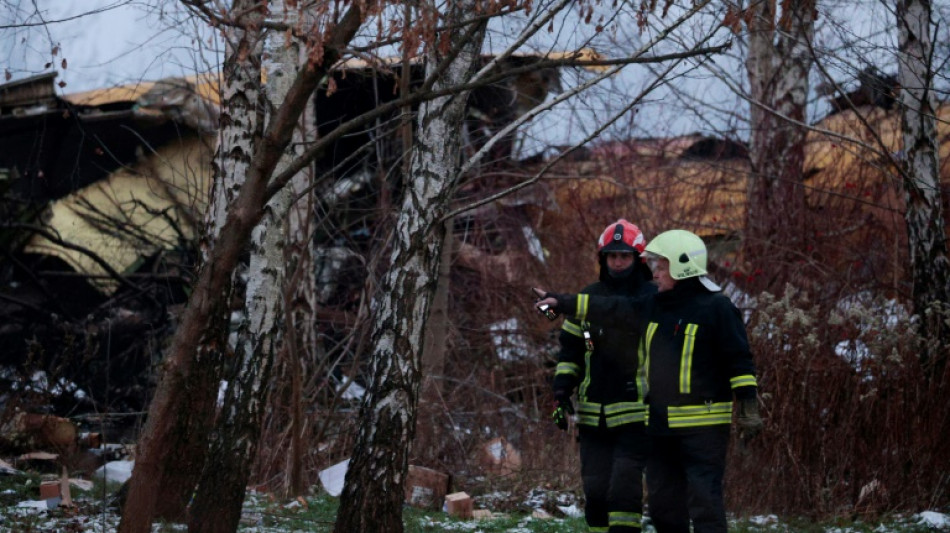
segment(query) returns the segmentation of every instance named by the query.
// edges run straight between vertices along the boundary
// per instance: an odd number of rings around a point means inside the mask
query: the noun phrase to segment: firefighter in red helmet
[[[579,437],[583,487],[585,495],[585,516],[590,532],[628,533],[641,531],[643,491],[642,480],[649,444],[644,427],[645,372],[638,354],[639,334],[634,328],[609,328],[601,324],[567,318],[564,322],[559,339],[561,347],[553,383],[553,391],[557,406],[553,418],[563,430],[567,427],[565,413],[575,414]],[[656,287],[650,282],[652,275],[641,256],[647,242],[638,227],[622,218],[605,227],[597,242],[600,279],[582,290],[583,294],[609,296],[638,296],[656,293]],[[575,389],[577,396],[576,410],[570,399]]]
[[[658,533],[725,533],[728,528],[722,489],[733,415],[742,440],[751,438],[765,427],[758,408],[758,382],[741,312],[707,275],[708,251],[701,237],[691,232],[675,228],[658,235],[644,248],[658,292],[644,297],[605,297],[586,294],[556,294],[535,287],[538,308],[567,315],[582,323],[586,320],[641,331],[641,362],[648,361],[647,432],[652,443],[646,469],[651,523]]]

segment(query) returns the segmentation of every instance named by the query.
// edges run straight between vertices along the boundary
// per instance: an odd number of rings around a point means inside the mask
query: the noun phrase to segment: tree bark
[[[201,270],[164,364],[163,375],[149,408],[148,421],[139,442],[135,468],[130,483],[129,495],[119,527],[119,533],[150,533],[165,464],[176,460],[178,434],[173,431],[175,418],[193,407],[185,403],[187,386],[194,375],[199,375],[210,363],[201,357],[198,349],[208,338],[217,338],[222,333],[215,326],[225,310],[224,301],[229,289],[231,277],[249,240],[251,232],[262,216],[269,179],[291,138],[297,122],[316,86],[339,56],[339,52],[352,38],[362,21],[362,10],[355,4],[342,17],[331,33],[326,35],[322,46],[324,53],[320,65],[310,61],[300,70],[282,106],[278,109],[253,151],[246,177],[235,199],[228,205],[221,230],[215,239],[208,258]]]
[[[213,424],[221,361],[228,327],[227,310],[228,297],[207,303],[209,310],[207,327],[195,332],[199,337],[194,355],[193,372],[175,364],[173,352],[169,354],[162,380],[159,384],[139,446],[139,450],[119,531],[148,531],[153,517],[177,521],[184,519],[187,506],[199,479],[206,455],[209,431]],[[220,233],[225,223],[227,209],[243,182],[260,129],[257,118],[260,74],[259,51],[259,36],[256,31],[236,28],[227,41],[228,59],[223,89],[222,140],[215,162],[215,176],[205,233],[201,245],[205,261],[210,257],[210,245]],[[156,416],[154,407],[166,402],[189,407],[175,412],[173,416]],[[244,21],[248,27],[255,28],[259,11],[249,10]],[[230,295],[230,284],[222,285],[222,292]],[[189,326],[183,322],[178,332]]]
[[[454,234],[451,220],[446,222],[436,289],[433,299],[430,315],[426,325],[425,343],[422,355],[423,385],[423,399],[432,402],[437,402],[441,396],[441,379],[444,373],[447,335],[450,324],[450,318],[448,314],[449,296],[451,285],[451,268],[454,238]]]
[[[421,356],[422,378],[416,437],[412,447],[413,452],[411,456],[416,457],[440,448],[439,443],[432,440],[441,438],[437,429],[441,416],[444,412],[443,389],[448,332],[451,320],[448,313],[449,297],[451,285],[451,271],[454,236],[452,220],[445,222],[444,241],[442,247],[438,278],[424,335],[425,341]]]
[[[252,233],[250,241],[250,256],[245,294],[246,318],[239,330],[237,346],[226,376],[228,386],[197,492],[189,521],[189,531],[196,533],[228,533],[237,530],[244,501],[244,495],[259,440],[268,382],[275,355],[283,345],[284,282],[285,276],[286,219],[295,195],[289,186],[276,193],[267,204],[260,221]],[[267,72],[267,83],[262,88],[264,110],[278,108],[288,92],[299,65],[299,50],[296,42],[284,42],[284,33],[270,32],[267,58],[261,60],[262,69]],[[283,3],[275,0],[270,6],[272,17],[293,27],[297,14],[285,11]],[[287,162],[298,155],[291,144],[282,164],[278,164],[275,171],[280,172]]]
[[[921,359],[932,372],[941,372],[945,365],[950,338],[950,261],[948,257],[944,215],[942,211],[939,166],[939,150],[933,79],[935,74],[932,62],[934,52],[932,6],[930,0],[898,0],[896,10],[899,42],[899,61],[900,101],[902,112],[903,151],[902,166],[906,206],[905,217],[913,282],[913,298],[914,312],[920,318]]]
[[[752,15],[748,20],[749,48],[746,66],[753,103],[750,110],[751,134],[750,156],[752,172],[748,197],[744,241],[745,264],[754,280],[753,289],[781,289],[793,269],[802,261],[808,234],[807,215],[803,179],[806,129],[786,119],[805,124],[808,92],[808,76],[813,60],[809,47],[814,35],[815,1],[808,0],[800,2],[782,2],[785,11],[779,21],[775,1],[754,2],[750,7]]]
[[[398,533],[403,531],[402,512],[409,446],[414,434],[420,381],[420,355],[430,305],[436,286],[444,235],[443,217],[456,183],[455,169],[458,164],[461,144],[460,131],[465,108],[466,94],[436,98],[421,105],[419,113],[419,135],[413,144],[411,174],[407,180],[396,225],[390,266],[381,283],[370,344],[373,348],[370,385],[360,409],[360,427],[341,497],[335,529],[339,533],[381,532]],[[484,25],[480,26],[470,37],[467,31],[457,29],[445,38],[450,50],[459,52],[435,83],[434,90],[458,85],[471,77],[484,37]],[[466,0],[451,6],[445,22],[450,27],[472,12],[473,2]],[[427,52],[427,73],[433,73],[446,54],[433,43]]]

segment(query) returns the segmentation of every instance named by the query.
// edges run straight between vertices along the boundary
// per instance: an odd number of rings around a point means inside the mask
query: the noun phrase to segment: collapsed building
[[[3,193],[3,257],[0,261],[0,394],[58,412],[140,413],[146,408],[164,345],[187,298],[197,260],[196,238],[202,227],[216,144],[218,93],[215,77],[164,80],[70,95],[57,95],[53,74],[0,85],[0,189]],[[547,180],[460,215],[453,220],[446,377],[455,383],[444,399],[454,406],[481,396],[538,410],[552,369],[554,341],[548,322],[536,319],[526,289],[532,285],[578,289],[597,276],[592,240],[606,221],[622,216],[636,222],[649,237],[673,226],[693,230],[712,243],[712,274],[721,281],[752,276],[738,257],[750,172],[747,147],[740,141],[697,134],[673,138],[633,139],[592,144],[552,166]],[[313,237],[319,308],[314,311],[324,352],[347,351],[327,370],[341,384],[347,360],[360,360],[359,346],[345,343],[361,304],[361,292],[381,243],[393,199],[400,194],[404,127],[413,115],[398,109],[341,139],[313,168],[333,186],[319,192],[315,215],[321,222]],[[809,208],[821,225],[815,254],[846,275],[834,283],[905,290],[898,256],[906,247],[901,215],[901,190],[872,153],[814,132],[809,136],[805,171]],[[319,135],[398,96],[402,66],[352,62],[341,67],[315,97],[314,125]],[[560,86],[558,70],[543,69],[511,75],[472,93],[466,125],[466,156]],[[510,138],[496,145],[485,162],[459,188],[459,204],[493,194],[541,168],[535,160],[517,161]],[[866,107],[825,117],[820,128],[866,138],[861,117],[878,129],[889,150],[899,149],[898,114],[882,107]],[[943,128],[950,116],[941,106],[941,161],[950,156]],[[498,408],[490,416],[524,417],[524,409]],[[521,69],[533,59],[516,58],[498,68]],[[423,70],[415,64],[409,68],[410,85],[420,83]],[[881,234],[891,239],[887,247],[867,245]],[[519,446],[517,434],[507,440]]]
[[[9,408],[21,405],[58,412],[141,413],[146,408],[164,347],[188,295],[198,259],[196,240],[203,228],[214,154],[220,101],[216,76],[178,78],[64,95],[57,93],[54,73],[0,84],[0,190],[3,194],[3,257],[0,261],[0,368],[0,390]],[[398,173],[400,112],[394,112],[336,143],[328,157],[314,163],[318,172],[333,174],[334,187],[318,196],[330,219],[314,237],[319,299],[327,333],[346,326],[335,319],[346,313],[364,281],[366,258],[375,245],[371,238],[382,218],[376,210],[381,197],[398,194]],[[334,83],[324,85],[313,100],[317,134],[398,96],[399,64],[382,67],[353,61],[335,70]],[[466,130],[472,143],[480,143],[561,86],[555,68],[503,76],[472,92]],[[478,230],[480,213],[460,221],[462,249],[472,246],[491,256],[517,248],[525,251],[532,236],[519,227],[499,249],[497,238],[484,239],[485,232],[499,234],[491,220],[486,231]],[[500,62],[495,71],[521,67],[537,59],[519,57]],[[511,147],[502,143],[493,165],[511,163]],[[414,85],[424,73],[420,63],[409,70]],[[481,212],[498,220],[496,207]]]

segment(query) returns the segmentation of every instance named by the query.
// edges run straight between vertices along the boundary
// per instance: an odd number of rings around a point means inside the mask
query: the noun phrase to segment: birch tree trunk
[[[461,144],[460,132],[465,109],[466,94],[437,98],[422,105],[419,111],[419,133],[412,150],[411,174],[407,179],[395,230],[389,268],[380,285],[370,343],[372,347],[371,382],[360,409],[360,427],[341,497],[335,529],[339,533],[383,532],[398,533],[403,531],[402,510],[409,447],[414,435],[420,382],[420,364],[425,326],[437,281],[444,235],[443,217],[454,189]],[[449,43],[448,51],[459,51],[432,87],[436,91],[462,83],[472,75],[484,37],[484,26],[480,26],[470,37],[464,26],[435,41]],[[449,5],[444,24],[451,28],[473,12],[473,0],[463,0]],[[433,44],[427,52],[427,74],[431,74],[448,54]]]
[[[914,310],[921,320],[921,359],[934,372],[941,372],[945,365],[950,337],[950,262],[948,256],[944,215],[942,211],[934,85],[932,4],[929,0],[898,0],[896,9],[899,44],[898,78],[901,86],[900,99],[902,114],[904,187],[906,204],[905,216],[913,281],[913,298]]]
[[[448,313],[449,297],[451,286],[451,268],[454,236],[452,220],[445,222],[444,239],[442,247],[440,265],[437,284],[433,299],[430,315],[426,325],[425,343],[422,358],[423,380],[423,401],[437,403],[441,397],[442,385],[442,379],[445,367],[446,349],[450,319]]]
[[[805,123],[808,92],[808,75],[813,62],[810,50],[816,14],[814,0],[804,0],[800,2],[782,2],[784,11],[779,19],[775,1],[753,2],[749,9],[752,16],[748,18],[749,48],[746,66],[752,101],[750,115],[751,126],[750,153],[752,175],[748,197],[744,242],[744,250],[747,267],[756,280],[754,289],[781,288],[787,279],[788,273],[801,261],[808,230],[803,180],[806,129],[788,120]]]
[[[316,293],[315,251],[313,237],[313,231],[316,196],[313,186],[316,178],[312,163],[292,179],[288,185],[291,200],[287,214],[287,231],[288,245],[284,250],[284,259],[289,277],[284,281],[285,307],[285,349],[278,353],[287,356],[276,362],[286,367],[286,372],[291,378],[291,396],[289,429],[291,441],[288,457],[285,490],[286,496],[304,496],[307,490],[303,473],[308,443],[302,439],[308,422],[305,412],[303,384],[307,382],[306,370],[312,367],[305,362],[318,360],[316,355],[317,333],[315,327]],[[310,98],[299,123],[295,139],[301,140],[294,152],[299,152],[301,147],[316,140],[316,127],[314,107],[314,99]],[[298,64],[306,60],[306,49],[297,43]],[[312,24],[308,12],[302,12],[301,16],[304,24]],[[291,59],[292,51],[288,51],[287,60]]]
[[[454,239],[453,224],[450,219],[445,226],[438,278],[425,329],[421,363],[422,377],[417,423],[416,438],[412,445],[410,457],[426,457],[426,453],[441,449],[441,443],[436,441],[442,437],[438,429],[445,412],[445,403],[443,397],[443,381],[447,351],[448,332],[451,324],[448,313],[449,297],[451,285],[451,270]]]
[[[265,206],[262,218],[251,234],[249,263],[245,295],[246,318],[240,329],[233,359],[229,363],[224,401],[189,520],[189,531],[196,533],[228,533],[237,530],[247,484],[259,440],[270,373],[275,356],[284,344],[283,327],[294,327],[284,320],[285,250],[288,246],[288,217],[295,199],[295,191],[306,185],[297,183],[279,190]],[[267,52],[260,63],[267,75],[262,104],[265,110],[278,108],[284,100],[300,66],[300,45],[292,39],[287,41],[283,32],[268,32]],[[285,9],[283,2],[275,1],[270,4],[271,20],[296,27],[297,14],[294,9]],[[279,173],[299,155],[301,143],[293,141],[275,171]],[[302,172],[291,183],[305,180]],[[300,137],[298,128],[293,140]]]
[[[181,365],[170,352],[139,443],[135,466],[119,530],[124,533],[149,531],[153,517],[181,520],[198,480],[206,454],[208,438],[214,415],[220,372],[221,354],[224,349],[228,326],[227,296],[210,303],[206,325],[197,332],[192,364]],[[227,55],[222,92],[222,123],[221,140],[216,158],[211,203],[201,246],[206,268],[211,256],[212,246],[225,224],[227,210],[244,180],[260,131],[258,113],[260,70],[258,32],[235,27],[226,40]],[[260,11],[251,9],[245,12],[243,21],[248,28],[259,27]],[[249,8],[254,2],[238,3],[238,8]],[[230,294],[230,283],[221,287],[226,294]]]
[[[221,212],[224,220],[197,278],[190,298],[164,364],[163,375],[149,408],[148,421],[139,442],[136,466],[130,484],[130,491],[119,528],[120,533],[149,533],[163,477],[163,468],[169,462],[177,460],[175,421],[186,412],[198,408],[187,403],[187,389],[193,378],[207,372],[216,373],[216,366],[202,357],[199,347],[208,345],[209,339],[219,339],[223,332],[218,325],[226,310],[225,304],[232,276],[254,228],[262,217],[269,181],[315,88],[361,25],[363,13],[359,5],[351,5],[338,22],[318,43],[323,53],[319,62],[311,61],[302,66],[283,104],[275,112],[258,142],[245,145],[250,147],[246,176],[235,198]],[[246,48],[233,55],[241,60],[247,59],[253,48]],[[240,10],[240,2],[234,9],[241,17],[251,16],[256,10]],[[218,387],[211,387],[211,393],[216,396]],[[245,31],[258,27],[244,25]],[[223,126],[230,126],[225,116]],[[246,46],[256,43],[240,41]],[[246,138],[238,134],[237,142]]]

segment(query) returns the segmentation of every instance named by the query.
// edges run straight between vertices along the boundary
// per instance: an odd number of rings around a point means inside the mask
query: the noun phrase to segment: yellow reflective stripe
[[[589,526],[588,532],[592,533],[606,533],[609,531],[609,527]]]
[[[578,388],[578,396],[579,400],[586,400],[586,392],[590,384],[590,368],[591,370],[590,360],[592,353],[591,351],[585,349],[585,355],[584,353],[585,363],[584,378]],[[582,326],[586,332],[587,327],[587,323],[582,321]]]
[[[732,413],[732,401],[726,401],[724,402],[711,402],[707,404],[702,404],[682,406],[668,406],[668,416],[671,418],[679,416],[689,416],[701,414]]]
[[[607,427],[616,427],[624,424],[645,422],[646,418],[646,412],[638,412],[636,413],[632,413],[610,417],[606,419],[606,423]]]
[[[692,427],[725,424],[731,423],[732,415],[732,401],[726,402],[718,402],[700,405],[680,406],[672,406],[668,407],[668,424],[670,428],[677,428]]]
[[[757,386],[757,382],[755,376],[750,374],[742,375],[736,376],[730,379],[731,388],[735,389],[736,388],[746,386]]]
[[[693,324],[688,324],[684,332],[684,339],[681,356],[680,373],[680,393],[688,395],[691,391],[691,377],[692,359],[695,342],[695,335],[699,325]]]
[[[592,402],[583,401],[579,401],[577,405],[577,411],[580,413],[594,413],[599,415],[601,408],[601,404]]]
[[[582,329],[580,325],[573,322],[569,320],[565,320],[562,325],[562,331],[567,333],[578,337],[582,337]]]
[[[607,427],[615,427],[629,423],[645,422],[646,416],[646,406],[640,402],[620,402],[612,404],[603,405],[599,403],[583,401],[578,401],[577,406],[578,423],[586,425],[598,426],[601,412],[603,408]]]
[[[670,428],[679,428],[705,426],[714,425],[727,424],[731,424],[731,412],[724,414],[713,414],[701,415],[690,417],[670,418],[668,424]]]
[[[642,402],[620,402],[606,405],[604,409],[606,415],[617,414],[622,412],[632,410],[643,410],[645,407]]]
[[[648,344],[644,339],[640,339],[637,352],[638,358],[638,368],[636,377],[638,394],[638,399],[641,403],[645,400],[648,389],[648,377],[647,373],[648,359]],[[647,334],[652,338],[650,331],[651,324],[648,328]],[[654,326],[653,331],[656,331]]]
[[[638,356],[640,363],[640,367],[642,371],[642,376],[637,377],[642,380],[642,387],[639,389],[641,402],[645,397],[648,386],[647,381],[649,373],[650,358],[649,356],[652,339],[658,327],[658,323],[654,322],[650,322],[647,327],[644,337],[640,343],[640,348],[638,351]]]
[[[577,297],[576,310],[575,317],[585,321],[587,315],[589,303],[589,295],[585,294],[578,294]]]
[[[578,415],[576,421],[578,424],[592,426],[598,427],[599,423],[599,414],[597,415]]]
[[[605,406],[606,424],[610,428],[629,423],[633,423],[644,422],[646,417],[646,406],[641,402],[619,402]]]
[[[567,362],[562,362],[557,364],[556,369],[555,375],[568,375],[577,376],[580,369],[578,364]]]
[[[641,525],[642,517],[640,513],[615,511],[613,512],[609,512],[608,517],[610,527],[622,527],[620,526],[639,528]]]

